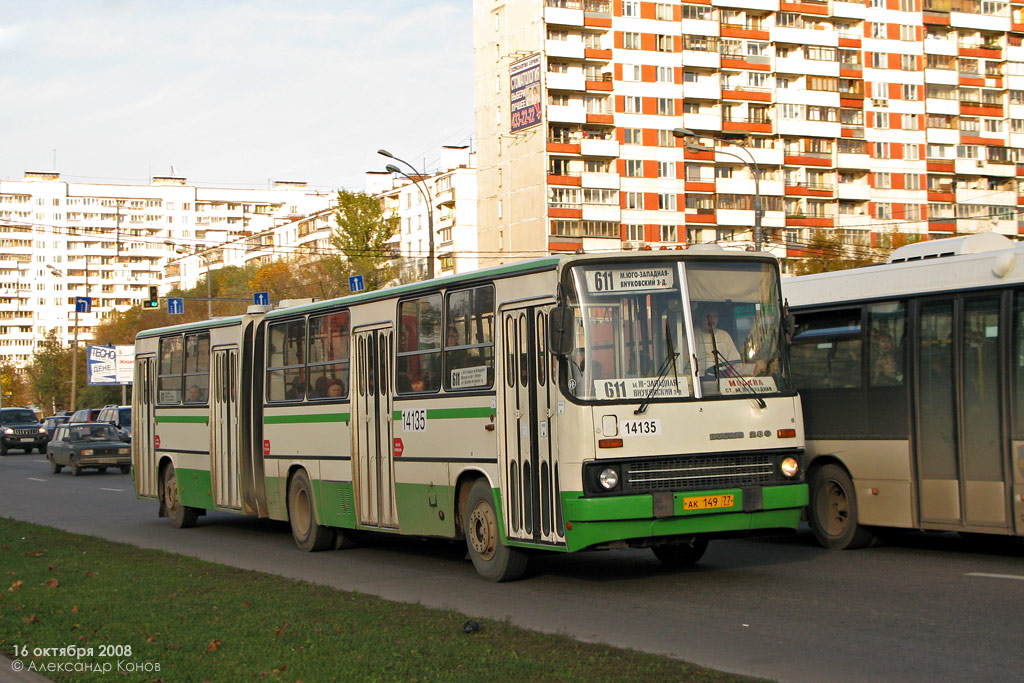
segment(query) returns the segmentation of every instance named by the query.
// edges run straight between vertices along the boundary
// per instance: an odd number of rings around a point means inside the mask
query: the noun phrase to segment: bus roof
[[[990,248],[1000,242],[996,240],[975,241],[965,244],[962,238],[921,243],[932,247],[910,250],[918,244],[895,250],[894,255],[902,251],[903,259],[896,262],[819,274],[782,278],[784,297],[793,307],[890,298],[902,295],[975,289],[1024,282],[1024,245],[1007,240],[1003,249]]]

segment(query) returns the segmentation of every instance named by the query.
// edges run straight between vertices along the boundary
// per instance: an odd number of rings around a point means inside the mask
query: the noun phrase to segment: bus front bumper
[[[743,532],[779,530],[794,530],[799,526],[803,509],[808,503],[808,486],[804,483],[784,485],[692,492],[671,492],[605,497],[585,497],[579,492],[563,494],[563,505],[567,550],[574,551],[610,543],[679,535],[714,534],[728,535]],[[697,507],[709,504],[721,505],[723,501],[732,503],[727,507]]]

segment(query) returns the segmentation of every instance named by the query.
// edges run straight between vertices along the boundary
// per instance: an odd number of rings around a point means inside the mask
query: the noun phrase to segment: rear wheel
[[[6,456],[8,453],[8,448],[6,444],[2,442],[0,442],[0,456]]]
[[[856,495],[851,479],[844,469],[834,464],[828,464],[815,471],[811,478],[810,491],[809,520],[818,542],[824,547],[835,550],[860,548],[869,545],[874,539],[873,533],[858,524],[858,513]]]
[[[120,466],[120,472],[123,474],[129,474],[130,470],[130,466]]]
[[[308,476],[304,470],[298,470],[289,482],[288,497],[288,512],[293,537],[299,549],[306,552],[321,551],[329,548],[334,544],[334,530],[316,523],[313,501],[312,489]]]
[[[708,546],[708,540],[704,538],[695,538],[687,543],[664,545],[652,547],[652,552],[666,566],[674,568],[680,568],[692,565],[699,561],[705,553]]]
[[[176,479],[176,473],[173,465],[168,464],[163,471],[161,489],[166,513],[172,525],[178,528],[190,528],[195,526],[200,512],[196,508],[185,506],[181,501],[179,489]]]
[[[107,469],[107,467],[106,467],[100,466],[102,467],[98,467],[98,471],[101,473],[105,473]]]
[[[464,526],[468,551],[474,565],[479,575],[488,581],[499,582],[515,580],[521,577],[527,568],[528,558],[522,550],[505,545],[500,538],[498,519],[495,509],[493,493],[486,479],[481,478],[476,480],[472,485],[464,514]]]

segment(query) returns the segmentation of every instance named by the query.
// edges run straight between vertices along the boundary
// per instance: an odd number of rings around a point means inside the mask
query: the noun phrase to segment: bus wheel
[[[672,568],[680,568],[692,565],[699,561],[707,550],[708,542],[707,538],[694,538],[688,543],[655,546],[651,548],[655,556],[665,565]]]
[[[521,550],[507,546],[501,541],[493,494],[486,479],[480,478],[474,482],[470,491],[465,512],[464,525],[468,550],[473,563],[479,575],[488,581],[499,582],[515,580],[521,577],[526,570],[528,557]]]
[[[172,525],[177,528],[190,528],[195,526],[199,515],[196,508],[185,506],[180,499],[174,466],[169,464],[163,469],[161,489],[163,493],[163,500],[166,513]]]
[[[835,550],[860,548],[869,545],[873,539],[873,534],[859,525],[858,520],[856,496],[852,481],[843,468],[830,463],[818,469],[811,477],[810,488],[809,520],[818,542],[824,547]]]
[[[290,481],[288,491],[288,514],[293,537],[299,549],[306,552],[321,551],[330,548],[334,541],[334,533],[332,529],[320,525],[315,522],[315,513],[313,507],[313,497],[308,476],[304,470],[298,470]]]

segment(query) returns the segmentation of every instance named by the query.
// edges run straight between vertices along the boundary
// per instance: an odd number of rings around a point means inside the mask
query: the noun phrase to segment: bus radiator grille
[[[774,456],[766,454],[679,457],[629,462],[626,468],[623,485],[625,493],[657,490],[669,490],[676,491],[739,487],[783,483],[782,477],[777,473]]]

